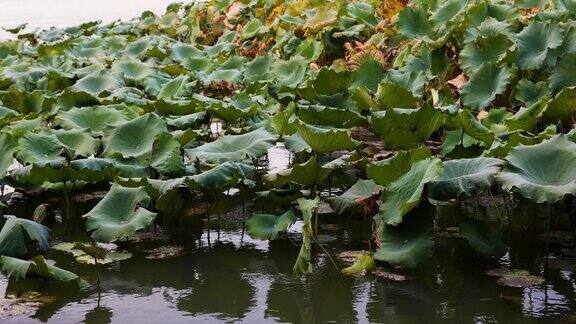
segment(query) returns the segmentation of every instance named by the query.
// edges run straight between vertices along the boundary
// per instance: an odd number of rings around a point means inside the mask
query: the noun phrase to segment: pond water
[[[254,323],[267,322],[405,323],[484,322],[530,322],[570,320],[575,318],[576,301],[575,260],[563,258],[564,264],[551,264],[544,270],[545,243],[537,238],[532,239],[523,232],[510,233],[509,252],[500,260],[491,262],[472,256],[459,240],[439,229],[434,257],[423,268],[407,273],[415,279],[403,282],[394,282],[370,275],[347,278],[336,271],[324,251],[314,247],[314,273],[302,279],[292,276],[292,267],[299,250],[301,222],[289,228],[287,237],[270,242],[252,239],[242,231],[242,204],[239,195],[232,195],[210,206],[210,225],[202,221],[203,203],[189,201],[192,207],[178,223],[166,227],[165,232],[152,230],[138,242],[122,242],[120,246],[133,252],[133,258],[108,265],[100,270],[100,292],[96,287],[97,276],[94,267],[76,263],[71,255],[53,249],[47,257],[59,266],[79,274],[88,286],[79,292],[34,282],[14,285],[1,276],[0,289],[7,292],[0,305],[2,323],[29,323],[38,322],[61,323],[145,323],[222,322]],[[366,249],[369,229],[363,220],[338,217],[327,212],[320,215],[320,231],[317,239],[334,258],[340,251]],[[485,271],[502,267],[520,268],[545,277],[546,283],[529,288],[507,288],[498,285]],[[87,240],[82,223],[71,227],[55,226],[52,237],[57,241]],[[28,308],[26,303],[8,307],[16,297],[31,289],[38,290],[50,297],[46,303]],[[146,251],[165,245],[184,246],[184,255],[170,259],[150,260]],[[273,208],[250,199],[244,205],[247,214]],[[77,198],[78,213],[86,213],[97,200],[96,196],[89,200]],[[549,254],[553,258],[565,254],[566,247],[553,244]],[[493,209],[481,204],[482,217],[495,218]],[[337,266],[342,269],[346,264],[336,259]]]

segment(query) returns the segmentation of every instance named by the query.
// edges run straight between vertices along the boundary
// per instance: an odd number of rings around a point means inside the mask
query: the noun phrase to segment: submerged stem
[[[335,269],[341,274],[341,270],[339,269],[331,255],[313,236],[312,235],[311,239],[316,243],[316,244],[320,246],[321,249],[325,252]]]

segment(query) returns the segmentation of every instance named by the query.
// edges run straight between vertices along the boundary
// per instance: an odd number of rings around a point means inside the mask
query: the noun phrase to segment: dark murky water
[[[0,286],[8,295],[33,288],[55,297],[51,302],[16,316],[0,318],[3,323],[24,323],[41,321],[52,323],[131,323],[238,322],[242,323],[283,322],[313,323],[328,322],[346,323],[481,322],[534,322],[570,320],[576,307],[576,261],[564,258],[565,264],[544,269],[545,243],[537,238],[532,239],[526,230],[510,233],[509,251],[504,258],[492,263],[473,256],[460,241],[438,230],[436,254],[423,268],[411,273],[417,279],[405,282],[391,282],[369,275],[362,277],[345,277],[338,273],[321,249],[315,248],[315,272],[302,279],[292,276],[292,267],[299,250],[299,222],[290,228],[288,237],[271,242],[254,240],[241,232],[241,206],[238,195],[220,201],[212,211],[210,236],[207,229],[199,230],[200,218],[192,214],[157,237],[161,239],[121,244],[134,253],[134,258],[106,266],[101,272],[101,293],[95,288],[96,274],[93,267],[76,263],[71,255],[52,250],[48,256],[59,266],[78,273],[91,286],[79,292],[45,285],[35,286],[35,282],[25,284],[24,288],[1,279]],[[365,221],[337,217],[331,214],[321,214],[320,241],[333,256],[344,250],[367,249],[365,241],[370,232]],[[503,287],[496,284],[494,279],[484,274],[486,270],[501,267],[523,268],[544,277],[547,281],[539,286],[524,289]],[[145,258],[144,251],[166,244],[177,244],[185,247],[185,255],[173,259],[151,260]],[[57,240],[69,241],[86,239],[80,225],[79,231],[56,226],[53,237]],[[550,256],[554,258],[568,253],[565,246],[552,244]],[[489,205],[480,208],[480,217],[496,218],[495,211]],[[248,213],[271,207],[249,202],[246,206]],[[520,221],[522,209],[518,208],[512,219]],[[80,206],[79,213],[91,207]],[[341,268],[347,265],[338,263]]]

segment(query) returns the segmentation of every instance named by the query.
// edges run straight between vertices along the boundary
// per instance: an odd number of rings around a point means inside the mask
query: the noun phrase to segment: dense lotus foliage
[[[161,17],[145,11],[139,18],[107,24],[92,21],[75,27],[26,32],[20,28],[10,29],[18,38],[0,44],[0,179],[18,191],[43,190],[60,193],[69,207],[69,196],[78,190],[110,183],[109,193],[83,218],[95,242],[119,241],[161,220],[176,216],[182,205],[182,192],[215,199],[231,188],[277,205],[278,213],[258,213],[247,221],[248,233],[258,239],[275,239],[299,218],[303,217],[302,246],[294,266],[294,274],[303,275],[313,270],[314,222],[321,202],[328,202],[337,215],[374,220],[373,259],[412,269],[434,254],[434,205],[485,195],[513,193],[539,203],[554,203],[576,194],[576,2],[569,0],[539,1],[436,0],[406,1],[214,0],[171,5]],[[41,256],[29,250],[31,242],[46,250],[49,231],[41,225],[10,217],[0,234],[1,268],[16,279],[31,275],[75,281],[75,275],[45,263]],[[483,256],[499,256],[505,248],[497,231],[479,220],[463,219],[459,235]],[[288,169],[267,171],[263,166],[269,150],[282,142],[292,156]],[[345,274],[375,266],[370,255],[359,254],[357,262]]]

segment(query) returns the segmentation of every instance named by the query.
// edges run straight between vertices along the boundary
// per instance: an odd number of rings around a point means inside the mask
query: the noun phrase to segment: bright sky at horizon
[[[140,15],[141,12],[148,10],[152,11],[158,14],[163,12],[168,5],[173,2],[186,2],[188,1],[165,0],[54,0],[0,0],[0,4],[2,8],[0,12],[0,27],[13,27],[22,23],[28,23],[27,30],[32,30],[36,28],[40,28],[44,29],[53,26],[64,27],[77,25],[87,21],[101,20],[106,23],[119,19],[129,19]],[[0,39],[4,39],[9,38],[10,34],[0,29]]]

